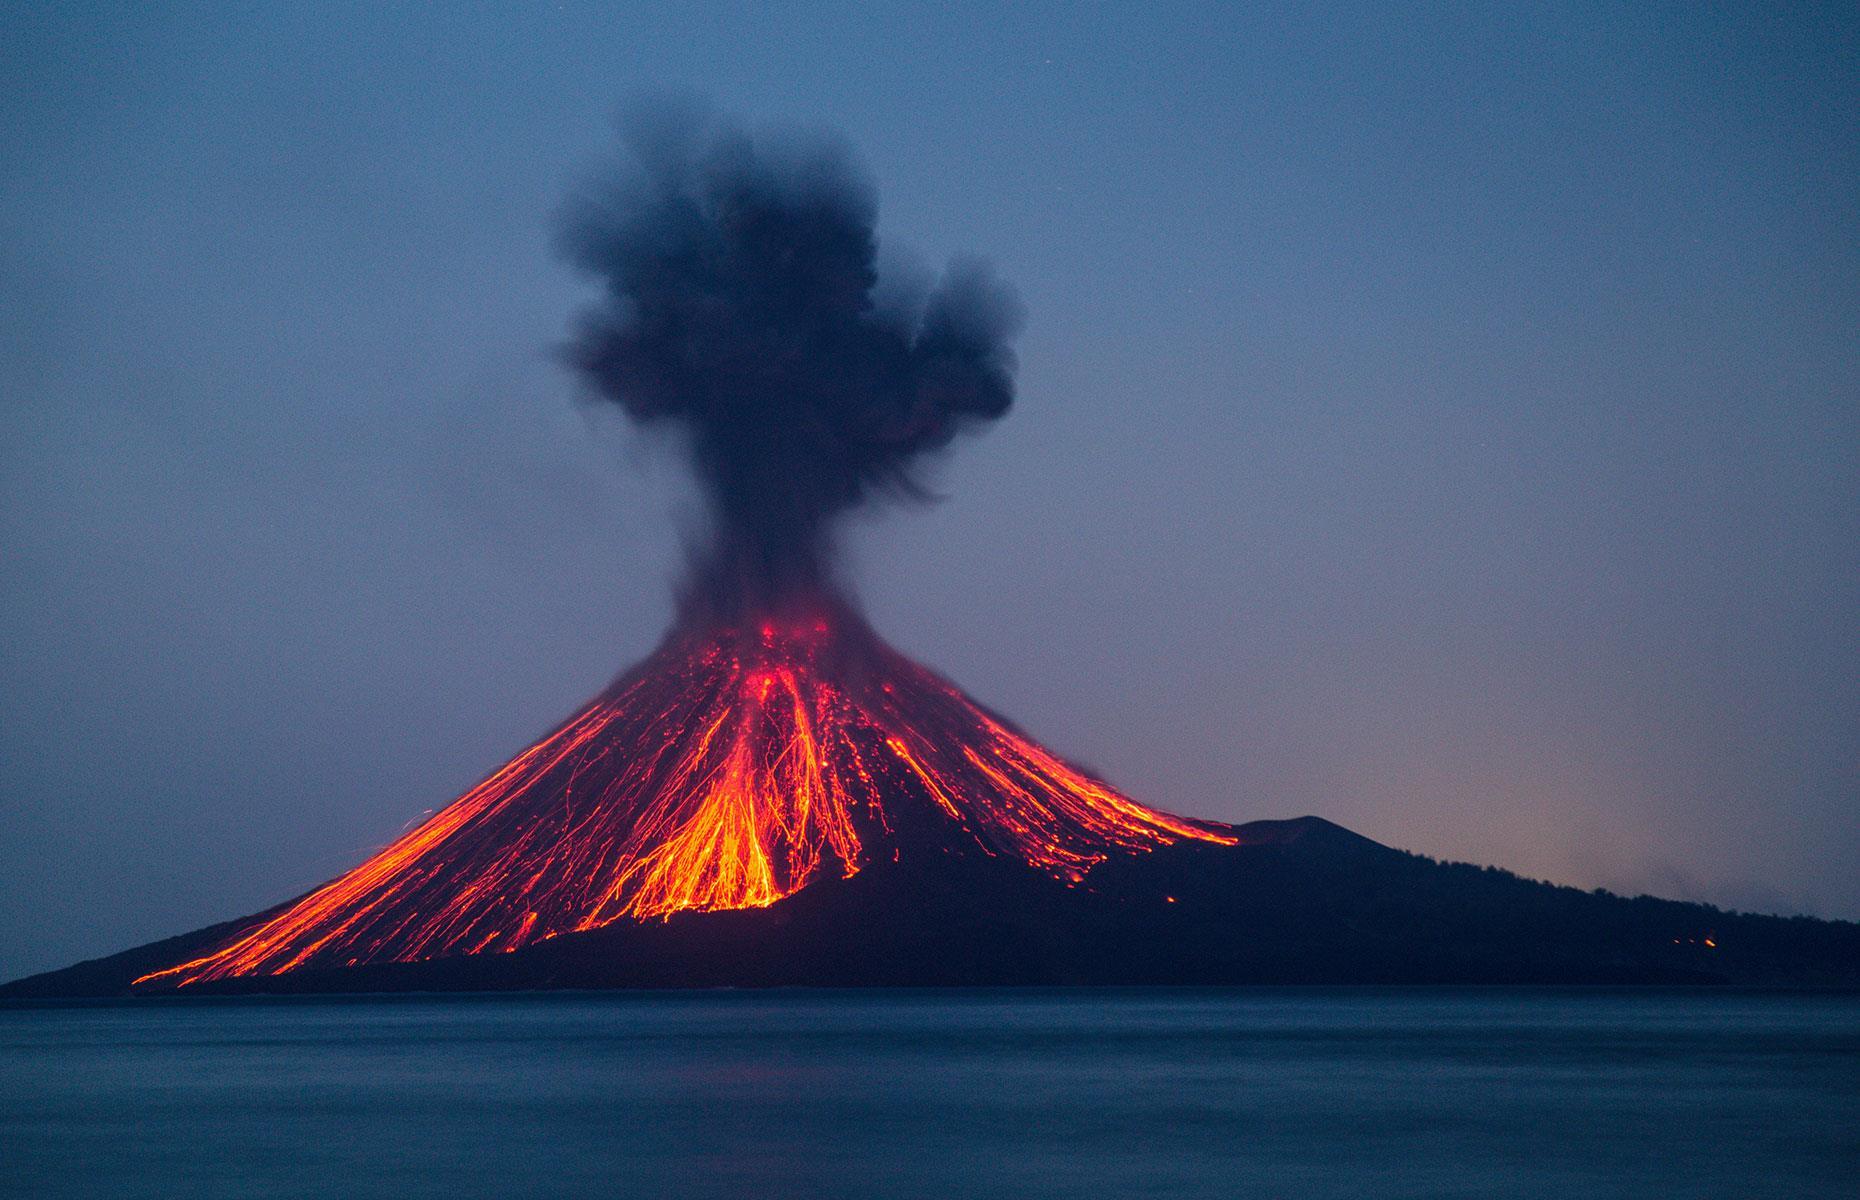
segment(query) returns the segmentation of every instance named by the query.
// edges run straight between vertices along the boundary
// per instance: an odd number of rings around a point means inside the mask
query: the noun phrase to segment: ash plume
[[[600,397],[615,402],[640,426],[676,429],[709,501],[709,543],[695,555],[692,601],[733,616],[768,610],[830,586],[834,518],[876,497],[923,499],[920,465],[964,430],[1001,417],[1012,404],[1014,360],[1009,343],[1022,321],[1016,296],[976,260],[959,260],[916,302],[879,303],[875,190],[842,142],[823,136],[754,137],[729,122],[690,111],[661,109],[638,112],[624,127],[627,161],[600,189],[582,197],[561,222],[561,244],[569,260],[604,284],[603,299],[582,314],[567,356]]]

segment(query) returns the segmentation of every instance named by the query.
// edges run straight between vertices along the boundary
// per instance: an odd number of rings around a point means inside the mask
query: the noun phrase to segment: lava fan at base
[[[234,976],[515,949],[555,935],[687,911],[772,905],[827,871],[849,876],[874,861],[948,852],[1001,855],[1073,883],[1114,852],[1140,852],[1187,837],[1231,844],[1224,826],[1181,819],[1141,806],[1054,756],[939,677],[883,644],[855,613],[842,607],[812,620],[676,631],[659,650],[560,727],[367,862],[255,925],[204,957],[146,976],[137,983],[185,984]]]

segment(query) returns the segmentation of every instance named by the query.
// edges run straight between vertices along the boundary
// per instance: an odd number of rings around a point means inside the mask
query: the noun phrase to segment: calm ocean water
[[[1854,1197],[1860,1194],[1860,997],[1707,992],[1295,989],[1189,992],[750,993],[244,1002],[0,1009],[0,1195],[44,1197],[1061,1197]]]

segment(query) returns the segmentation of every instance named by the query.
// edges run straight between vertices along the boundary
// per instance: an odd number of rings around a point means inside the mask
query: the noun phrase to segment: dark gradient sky
[[[1572,883],[1860,918],[1860,82],[1853,6],[1656,5],[1330,10],[1203,5],[679,6],[248,6],[144,12],[71,4],[0,16],[0,977],[51,966],[259,908],[336,873],[524,745],[653,643],[666,621],[686,484],[549,359],[587,290],[550,252],[555,207],[610,147],[616,106],[641,87],[688,87],[745,116],[837,126],[863,150],[881,189],[881,234],[937,263],[955,250],[988,253],[1029,305],[1018,408],[939,472],[947,503],[862,524],[854,538],[859,577],[880,629],[1049,741],[1154,805],[1230,820],[1319,813],[1391,844]]]

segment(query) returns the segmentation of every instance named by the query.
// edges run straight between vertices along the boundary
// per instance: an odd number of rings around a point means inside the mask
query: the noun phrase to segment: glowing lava
[[[854,615],[841,609],[830,618],[675,633],[656,653],[542,740],[363,864],[240,933],[208,955],[143,977],[137,983],[187,984],[233,976],[509,950],[564,933],[681,912],[768,906],[829,871],[849,876],[876,859],[939,852],[1005,855],[1072,883],[1115,853],[1140,852],[1184,838],[1233,843],[1225,827],[1178,818],[1141,806],[1060,760],[935,675],[888,647]]]

